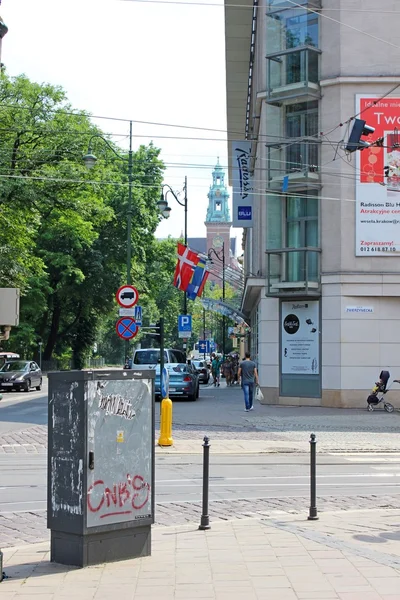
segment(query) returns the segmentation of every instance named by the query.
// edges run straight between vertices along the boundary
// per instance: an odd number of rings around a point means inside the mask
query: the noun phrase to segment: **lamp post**
[[[90,138],[86,155],[83,156],[83,162],[88,169],[92,169],[95,165],[97,161],[96,157],[93,153],[91,145],[93,139],[100,138],[112,151],[120,159],[128,162],[128,196],[127,219],[127,228],[126,271],[126,282],[129,286],[131,283],[132,246],[132,213],[133,167],[132,133],[132,121],[130,121],[129,148],[128,157],[119,154],[107,140],[99,134],[95,134]],[[129,347],[129,340],[126,340],[125,345],[125,356],[127,356]]]
[[[157,204],[159,210],[164,218],[169,218],[171,209],[168,205],[167,197],[170,192],[179,205],[184,207],[184,243],[187,247],[187,215],[188,209],[187,186],[187,177],[185,177],[183,192],[184,190],[184,198],[183,202],[179,200],[178,196],[168,184],[163,184],[162,186],[160,199]],[[187,296],[185,291],[184,294],[184,307],[183,311],[186,316],[187,313]],[[164,188],[168,189],[164,195]]]
[[[222,264],[222,295],[223,293],[222,299],[225,303],[225,243],[223,242],[221,251],[217,252],[213,247],[208,252],[208,257],[212,264],[213,261],[212,256],[213,254]],[[223,339],[222,346],[223,356],[225,356],[225,315],[223,315]],[[222,251],[222,256],[220,255]]]

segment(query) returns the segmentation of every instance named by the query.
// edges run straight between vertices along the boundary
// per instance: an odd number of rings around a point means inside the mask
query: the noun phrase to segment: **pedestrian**
[[[245,352],[245,359],[240,363],[238,373],[239,380],[240,380],[244,395],[245,407],[246,412],[253,410],[254,384],[258,385],[258,374],[255,362],[251,360],[250,352]]]
[[[211,366],[212,370],[213,381],[214,387],[216,386],[220,387],[220,379],[221,361],[217,355],[214,355]]]

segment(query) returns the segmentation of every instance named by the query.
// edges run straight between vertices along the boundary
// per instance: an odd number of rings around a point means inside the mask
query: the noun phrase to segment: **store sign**
[[[319,375],[319,301],[309,301],[307,302],[282,302],[282,315],[281,330],[282,344],[281,348],[282,352],[281,360],[282,374],[293,374],[300,375],[304,374]]]
[[[232,200],[233,216],[232,223],[233,227],[249,228],[253,226],[253,176],[250,172],[251,146],[251,141],[234,141],[232,144],[232,163],[233,185],[233,193]]]
[[[400,98],[388,97],[380,100],[377,96],[357,95],[356,100],[356,112],[360,113],[359,118],[365,120],[368,126],[375,128],[375,132],[369,136],[361,138],[368,142],[376,141],[380,136],[384,138],[383,147],[372,146],[356,153],[357,178],[356,185],[356,256],[395,256],[400,254],[400,149],[397,129],[400,128]]]

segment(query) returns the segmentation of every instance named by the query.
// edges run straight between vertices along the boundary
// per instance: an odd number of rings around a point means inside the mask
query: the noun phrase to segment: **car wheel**
[[[29,392],[31,387],[31,382],[28,378],[25,383],[23,389],[25,392]]]
[[[36,390],[39,391],[41,391],[42,387],[42,379],[40,379],[40,382],[38,386],[36,386]]]
[[[196,392],[193,394],[188,395],[188,400],[191,401],[195,401],[197,397]]]
[[[200,387],[198,383],[196,395],[196,399],[200,397],[199,396]]]

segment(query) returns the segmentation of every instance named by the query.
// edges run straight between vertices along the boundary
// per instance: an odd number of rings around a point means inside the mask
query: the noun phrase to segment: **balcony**
[[[320,153],[320,143],[313,137],[303,137],[300,142],[289,138],[284,142],[278,145],[275,143],[267,144],[268,152],[267,166],[268,189],[272,191],[283,191],[284,177],[288,176],[287,189],[289,192],[307,188],[320,189],[319,157]]]
[[[267,63],[267,89],[266,102],[276,106],[281,106],[285,104],[292,103],[294,100],[303,102],[317,100],[321,98],[319,82],[319,56],[322,51],[313,46],[303,45],[295,48],[291,48],[266,55]]]
[[[320,261],[321,249],[314,247],[307,247],[303,248],[284,248],[280,249],[266,250],[267,258],[267,276],[266,295],[274,297],[292,297],[294,296],[319,297],[321,293],[320,268]]]

